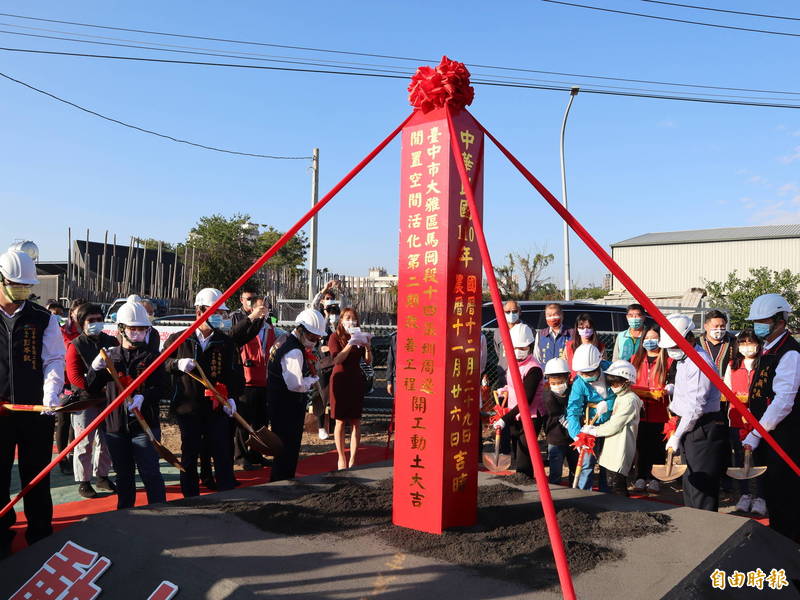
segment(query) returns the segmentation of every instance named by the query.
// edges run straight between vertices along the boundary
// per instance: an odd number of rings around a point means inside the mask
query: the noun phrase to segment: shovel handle
[[[211,383],[205,374],[200,364],[197,362],[196,367],[200,374],[200,378],[191,373],[187,373],[188,375],[204,385],[208,389],[212,391],[223,406],[230,407],[228,400]],[[236,411],[234,411],[232,416],[250,435],[255,435],[255,432],[252,426]]]

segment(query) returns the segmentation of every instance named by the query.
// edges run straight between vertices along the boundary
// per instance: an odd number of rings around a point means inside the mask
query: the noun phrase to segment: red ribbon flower
[[[125,389],[133,382],[133,378],[128,375],[123,373],[119,373],[118,376],[121,386],[122,384],[122,389],[119,390],[120,392]]]
[[[671,417],[664,425],[662,433],[664,434],[663,440],[667,442],[677,429],[679,418],[677,415]]]
[[[503,418],[509,411],[509,409],[501,405],[496,405],[492,408],[494,408],[494,413],[489,420],[490,424],[493,424]]]
[[[582,432],[581,431],[571,445],[573,447],[580,451],[585,448],[586,452],[587,452],[594,456],[594,448],[596,440],[596,437],[588,433]]]
[[[451,60],[443,56],[439,65],[434,68],[427,66],[420,66],[412,77],[408,88],[410,105],[424,113],[449,105],[457,111],[471,104],[474,98],[474,89],[470,84],[470,73],[463,63]]]
[[[206,389],[203,396],[210,398],[212,402],[212,409],[216,410],[222,406],[222,404],[213,390]],[[228,395],[227,386],[222,383],[217,383],[213,385],[217,391],[223,397],[227,399]]]

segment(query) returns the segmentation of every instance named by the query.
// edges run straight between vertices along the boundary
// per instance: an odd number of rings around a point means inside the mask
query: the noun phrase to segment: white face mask
[[[709,335],[712,339],[717,341],[722,340],[727,330],[723,329],[713,329],[709,331]]]
[[[357,324],[357,323],[351,320],[345,320],[347,321],[342,321],[342,325],[347,333],[352,335],[355,332],[361,331]]]
[[[568,386],[565,382],[560,384],[550,385],[550,391],[560,396],[564,396]]]
[[[668,356],[674,360],[681,360],[685,358],[685,353],[681,349],[676,347],[677,348],[671,348],[667,349]]]
[[[615,394],[619,394],[625,387],[624,385],[620,385],[618,386],[610,386],[611,391]]]
[[[509,324],[513,324],[517,322],[518,322],[520,317],[519,312],[506,312],[505,314],[506,320]]]
[[[739,350],[742,355],[747,358],[752,358],[756,356],[758,351],[758,347],[754,345],[739,345]]]
[[[338,314],[330,314],[328,317],[330,323],[332,324],[336,324],[338,320]]]
[[[520,361],[524,360],[530,355],[530,351],[526,349],[525,350],[515,349],[515,356],[519,362]]]
[[[139,343],[144,342],[147,334],[147,330],[142,331],[138,331],[126,330],[126,334],[129,340],[133,343]]]

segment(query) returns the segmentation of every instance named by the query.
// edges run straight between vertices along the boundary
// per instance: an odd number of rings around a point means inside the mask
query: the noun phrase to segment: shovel
[[[147,436],[150,442],[160,457],[180,471],[185,473],[185,470],[176,456],[158,441],[155,437],[151,429],[138,409],[134,409],[133,412],[140,426]],[[106,368],[117,386],[120,394],[125,388],[120,380],[119,375],[114,365],[113,361],[109,358],[104,349],[100,348],[100,352],[106,362]]]
[[[280,438],[274,433],[265,427],[261,427],[256,431],[238,412],[234,411],[233,417],[241,427],[250,434],[247,443],[251,450],[258,452],[266,457],[278,457],[283,451],[283,444]],[[223,396],[210,381],[205,374],[200,364],[196,362],[196,368],[200,374],[200,378],[189,371],[187,374],[200,383],[214,394],[223,406],[229,406],[228,399]]]
[[[744,467],[731,467],[727,469],[727,475],[732,478],[739,480],[744,480],[753,478],[762,475],[766,472],[767,468],[766,466],[762,466],[752,467],[752,450],[748,448],[744,450]]]
[[[487,470],[494,473],[505,471],[510,468],[512,460],[511,455],[505,454],[500,455],[501,428],[496,428],[495,433],[494,452],[484,452],[482,456],[483,463]],[[498,400],[498,396],[495,390],[494,395],[496,408],[501,406]]]
[[[657,479],[663,482],[670,482],[682,477],[688,466],[684,464],[674,465],[673,462],[673,456],[674,452],[671,448],[667,450],[666,464],[662,465],[654,465],[651,470],[651,474]]]
[[[49,407],[42,405],[34,405],[22,404],[4,403],[0,404],[0,409],[16,412],[41,412],[64,413],[79,412],[95,404],[99,401],[95,399],[83,399],[58,407]]]
[[[581,449],[579,453],[578,460],[575,470],[572,487],[577,490],[579,480],[582,470],[582,464],[587,451],[586,449]],[[591,427],[599,417],[601,415],[595,414],[595,416],[588,422]],[[587,415],[588,413],[588,406],[587,408]]]

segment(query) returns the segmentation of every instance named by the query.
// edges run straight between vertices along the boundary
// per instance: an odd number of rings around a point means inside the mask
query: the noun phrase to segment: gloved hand
[[[670,437],[666,444],[665,448],[668,452],[671,449],[673,453],[677,453],[679,448],[679,438],[674,434],[670,436]]]
[[[667,384],[666,384],[664,390],[665,388],[666,393],[670,395],[670,396],[674,394],[674,390],[675,388],[674,384],[670,383],[669,383]]]
[[[95,371],[103,371],[107,365],[105,360],[102,354],[98,354],[94,359],[91,364],[92,369]]]
[[[111,346],[104,349],[109,359],[115,362],[119,362],[122,358],[122,350],[120,346]]]
[[[42,402],[44,406],[54,409],[59,407],[63,405],[63,398],[59,394],[51,393],[46,393],[44,397]],[[44,411],[40,414],[52,415],[55,414],[54,412],[47,410],[49,411]]]
[[[742,442],[742,446],[750,446],[752,450],[755,450],[758,446],[761,440],[761,437],[755,431],[751,431],[745,438]]]
[[[227,416],[232,417],[236,410],[236,404],[233,398],[229,398],[227,404],[223,406],[223,410]]]
[[[579,432],[588,434],[596,437],[596,432],[597,428],[593,426],[589,425],[584,425]]]
[[[129,413],[133,413],[136,410],[141,410],[142,405],[144,401],[144,396],[140,394],[137,394],[132,397],[126,405]]]
[[[182,372],[187,373],[195,369],[196,364],[194,360],[190,358],[183,358],[177,360],[177,366],[178,370]]]
[[[319,381],[319,377],[315,376],[308,376],[310,377],[304,377],[303,379],[303,383],[305,387],[306,385],[309,389],[312,387]]]
[[[501,419],[498,419],[492,424],[494,428],[498,430],[502,430],[505,426],[505,422]]]
[[[604,400],[600,402],[595,406],[595,414],[599,416],[601,416],[607,412],[608,412],[608,405],[607,401]]]

